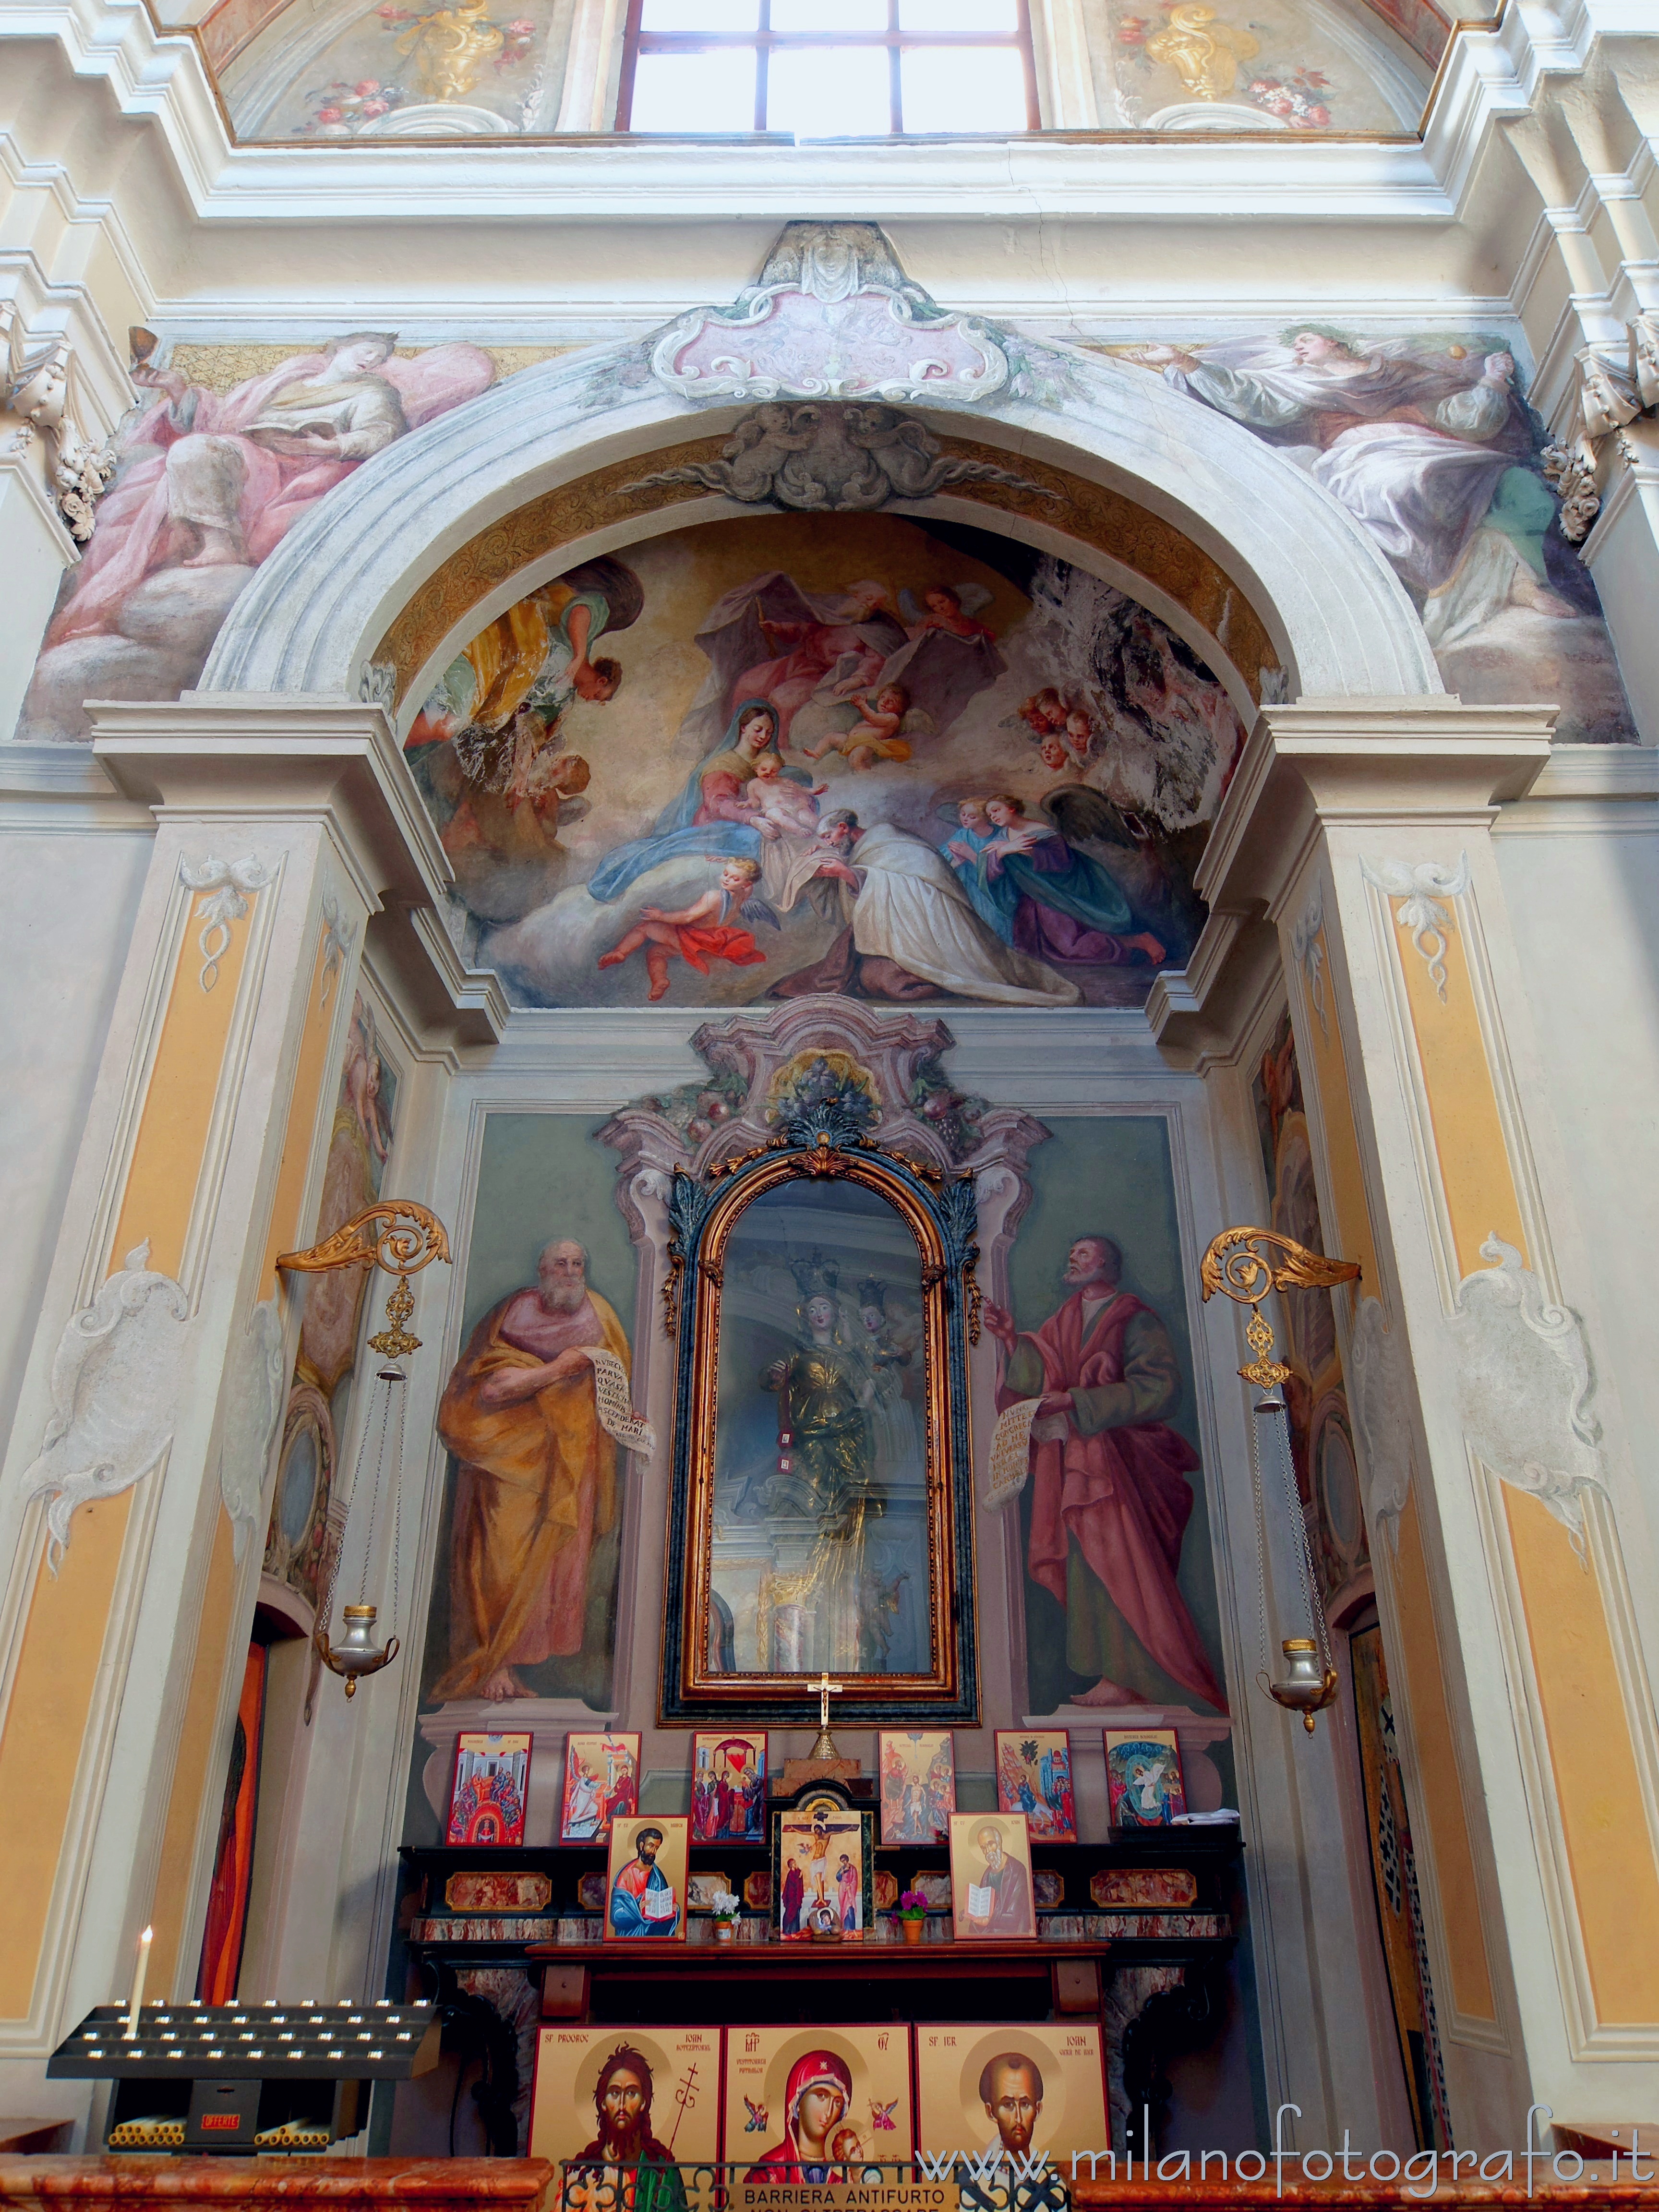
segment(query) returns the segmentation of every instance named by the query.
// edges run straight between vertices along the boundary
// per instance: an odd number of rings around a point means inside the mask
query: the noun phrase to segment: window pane
[[[769,62],[767,127],[771,131],[793,131],[799,137],[889,135],[891,127],[888,53],[882,48],[774,49]]]
[[[745,48],[688,54],[640,54],[636,64],[629,129],[635,131],[702,133],[749,132],[754,129],[755,62],[753,50]]]
[[[1024,76],[1017,49],[922,49],[907,51],[902,61],[902,126],[906,133],[1024,132],[1028,127]]]
[[[900,24],[904,30],[935,33],[1013,34],[1018,28],[1017,0],[900,0]]]
[[[703,32],[739,33],[754,32],[758,27],[758,0],[644,0],[641,22],[641,31],[673,33]]]
[[[889,23],[887,0],[772,0],[770,22],[773,31],[785,33],[822,31],[855,33],[886,31]]]

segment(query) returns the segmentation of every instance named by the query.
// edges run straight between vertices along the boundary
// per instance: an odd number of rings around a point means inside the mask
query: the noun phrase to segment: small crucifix
[[[817,1682],[810,1686],[818,1695],[820,1705],[820,1729],[811,1754],[814,1760],[835,1760],[840,1757],[830,1730],[830,1697],[844,1693],[844,1686],[834,1682],[824,1669]]]

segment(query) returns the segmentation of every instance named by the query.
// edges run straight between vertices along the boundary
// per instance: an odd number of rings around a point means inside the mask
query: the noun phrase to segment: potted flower
[[[901,1895],[896,1914],[903,1941],[911,1944],[921,1943],[924,1931],[927,1902],[923,1893],[915,1890],[906,1890]]]
[[[720,1944],[733,1942],[739,1911],[739,1898],[727,1889],[714,1892],[711,1909],[714,1940]]]

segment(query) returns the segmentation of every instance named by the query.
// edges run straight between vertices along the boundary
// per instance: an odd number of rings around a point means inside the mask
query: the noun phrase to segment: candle
[[[141,1933],[124,2039],[136,2039],[150,1949],[153,1936],[153,1928],[147,1926]]]

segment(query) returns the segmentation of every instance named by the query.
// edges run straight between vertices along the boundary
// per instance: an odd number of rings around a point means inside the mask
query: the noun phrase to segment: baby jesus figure
[[[911,702],[905,686],[894,683],[883,686],[879,691],[866,690],[854,694],[853,702],[859,712],[859,719],[848,731],[830,733],[815,748],[805,748],[807,758],[817,759],[830,750],[840,751],[853,769],[869,769],[882,758],[902,762],[911,757],[913,746],[899,734]]]
[[[782,834],[813,837],[817,828],[817,799],[828,788],[824,784],[805,787],[782,775],[780,757],[769,748],[757,755],[743,802],[763,839],[770,840]]]
[[[718,884],[688,906],[677,911],[643,907],[640,920],[611,950],[600,956],[597,964],[602,970],[622,963],[643,945],[652,1003],[661,1000],[668,991],[668,958],[674,952],[700,974],[708,974],[711,958],[741,965],[762,964],[765,959],[750,931],[728,923],[734,904],[745,920],[773,920],[769,908],[751,895],[761,871],[758,861],[735,857],[722,862]]]

